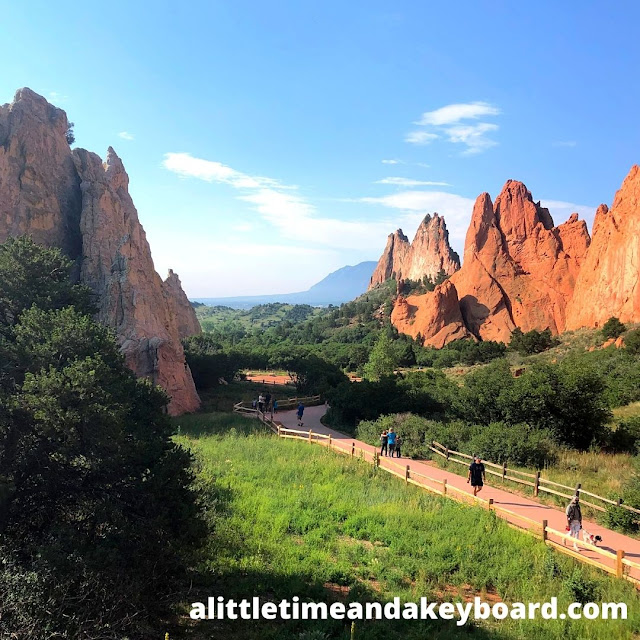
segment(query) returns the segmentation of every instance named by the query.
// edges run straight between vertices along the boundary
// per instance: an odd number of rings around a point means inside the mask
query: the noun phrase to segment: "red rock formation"
[[[464,325],[470,333],[481,339],[508,342],[513,328],[518,327],[525,331],[550,328],[554,334],[564,330],[567,304],[571,298],[577,275],[589,245],[589,235],[584,221],[579,221],[575,214],[564,224],[556,228],[548,211],[535,202],[524,184],[509,179],[493,205],[487,192],[476,200],[466,238],[463,267],[448,280],[456,289]],[[434,301],[431,294],[414,297],[413,303],[417,308],[412,333],[426,335],[432,331],[425,323],[434,315],[440,318],[447,316],[432,312]],[[456,330],[451,332],[448,342],[460,333]],[[453,329],[458,325],[454,318]]]
[[[13,104],[0,107],[0,241],[11,235],[29,234],[39,243],[61,248],[79,264],[79,277],[97,293],[99,298],[98,319],[115,330],[128,364],[138,375],[147,376],[166,389],[171,398],[169,412],[175,414],[195,410],[199,405],[199,399],[184,357],[174,310],[175,306],[154,268],[149,246],[128,190],[128,177],[118,157],[110,147],[105,164],[97,155],[81,149],[71,151],[66,139],[68,124],[66,114],[27,88],[18,91]]]
[[[182,287],[178,274],[169,269],[168,275],[164,283],[164,288],[169,304],[173,305],[173,311],[176,321],[178,332],[181,339],[201,333],[202,331],[194,309],[187,297]]]
[[[403,279],[400,273],[410,247],[409,241],[400,228],[397,231],[389,235],[385,249],[372,275],[369,287],[369,290],[378,285],[392,278]]]
[[[426,276],[435,279],[442,270],[449,276],[460,268],[459,256],[450,248],[448,234],[444,218],[436,213],[432,216],[428,214],[421,223],[411,244],[400,229],[389,236],[386,247],[371,278],[370,289],[393,277],[398,279],[419,281]]]
[[[421,296],[411,296],[397,299],[392,312],[391,319],[394,326],[401,332],[418,339],[426,346],[440,348],[453,340],[472,337],[465,327],[461,313],[456,290],[452,283],[448,280],[436,287],[433,291]]]
[[[604,204],[598,208],[593,227],[593,239],[576,284],[573,298],[567,312],[567,329],[576,329],[582,327],[602,326],[610,316],[616,316],[623,322],[640,322],[640,288],[639,284],[640,258],[640,167],[634,165],[616,194],[610,210]]]

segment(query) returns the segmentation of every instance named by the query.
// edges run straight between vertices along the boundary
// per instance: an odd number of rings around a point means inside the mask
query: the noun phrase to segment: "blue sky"
[[[557,224],[575,209],[589,220],[599,202],[610,202],[631,165],[640,161],[639,97],[640,41],[637,36],[640,8],[637,3],[558,2],[296,2],[113,2],[106,3],[48,2],[2,2],[0,102],[10,102],[17,87],[29,86],[66,110],[76,125],[76,144],[104,155],[111,144],[122,157],[131,179],[130,188],[148,235],[158,272],[176,269],[191,297],[288,292],[305,289],[337,267],[379,257],[389,233],[400,226],[411,237],[424,214],[437,211],[445,216],[454,247],[461,252],[474,198],[485,190],[495,197],[508,177],[524,181],[535,198],[548,202]]]

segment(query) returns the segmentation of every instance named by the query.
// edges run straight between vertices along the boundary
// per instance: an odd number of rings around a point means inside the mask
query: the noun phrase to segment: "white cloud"
[[[126,131],[122,131],[117,134],[119,138],[129,141],[131,141],[135,139],[134,135]]]
[[[48,94],[48,99],[52,102],[56,104],[62,104],[67,102],[68,100],[68,96],[67,96],[55,91],[53,91]]]
[[[479,153],[498,144],[485,134],[497,131],[499,127],[495,124],[484,122],[464,122],[471,120],[475,121],[482,117],[499,115],[502,111],[497,107],[485,102],[472,102],[447,105],[433,111],[423,113],[421,118],[415,124],[426,128],[412,131],[405,136],[405,141],[414,144],[428,144],[438,138],[443,138],[454,144],[462,144],[466,147],[462,155],[469,155]]]
[[[479,102],[451,104],[432,111],[423,113],[421,119],[414,124],[421,125],[431,125],[438,126],[454,124],[466,119],[477,119],[484,116],[492,116],[499,115],[501,112],[499,108],[485,102],[477,101]]]
[[[422,145],[426,145],[432,142],[440,136],[436,134],[420,130],[407,133],[405,137],[405,141],[412,144]]]
[[[552,146],[555,147],[569,147],[569,148],[577,146],[577,142],[573,140],[569,140],[565,141],[556,141],[552,142]]]
[[[453,143],[460,143],[465,144],[467,148],[463,153],[467,155],[478,153],[498,144],[485,136],[486,133],[498,130],[498,125],[489,123],[479,123],[474,125],[457,125],[447,128],[447,133],[449,141]]]
[[[450,241],[453,248],[461,255],[464,245],[464,240],[471,216],[474,203],[473,199],[442,191],[408,190],[380,197],[369,197],[361,198],[360,201],[370,204],[379,205],[403,212],[400,218],[394,217],[396,224],[394,228],[397,228],[399,222],[403,229],[409,233],[418,226],[426,214],[437,212],[444,216],[450,236]]]
[[[384,164],[392,165],[403,164],[402,161],[401,161],[397,159],[383,159],[381,162]]]
[[[436,181],[424,181],[400,177],[387,177],[375,182],[375,184],[381,184],[410,187],[411,186],[451,186],[449,183]]]
[[[580,218],[585,220],[590,229],[595,215],[596,207],[557,200],[545,199],[540,201],[542,206],[548,208],[553,218],[556,225],[560,224],[566,221],[572,213],[577,212]]]
[[[219,162],[196,158],[187,153],[166,153],[162,164],[169,170],[179,175],[228,185],[241,192],[236,199],[250,203],[266,222],[277,228],[283,237],[292,239],[302,243],[320,244],[335,248],[348,249],[360,249],[364,246],[377,246],[381,238],[385,238],[394,223],[388,221],[372,222],[368,220],[347,220],[317,216],[315,207],[297,192],[297,187],[287,185],[270,178],[245,174]]]

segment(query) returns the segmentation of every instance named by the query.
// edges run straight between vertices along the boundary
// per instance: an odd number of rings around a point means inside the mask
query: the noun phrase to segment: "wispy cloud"
[[[68,96],[55,91],[53,91],[48,93],[48,99],[53,103],[58,104],[62,104],[68,102]]]
[[[499,115],[501,112],[499,108],[486,102],[473,102],[471,103],[465,103],[451,104],[437,109],[433,111],[423,113],[422,117],[415,124],[424,126],[431,125],[438,126],[454,124],[466,119],[477,119],[481,117]]]
[[[577,142],[573,140],[569,140],[567,141],[556,141],[552,142],[552,146],[555,147],[575,147],[577,146]]]
[[[122,131],[117,134],[119,138],[129,141],[133,141],[135,138],[135,136],[129,132],[125,131]]]
[[[407,133],[405,137],[405,141],[412,144],[421,145],[425,145],[429,144],[439,137],[437,134],[419,130]]]
[[[426,213],[432,213],[437,212],[444,216],[453,248],[461,254],[464,244],[464,240],[475,200],[443,191],[407,190],[380,197],[364,197],[359,200],[364,203],[386,207],[401,213],[399,218],[395,213],[396,227],[400,224],[405,231],[417,228]]]
[[[386,177],[375,182],[375,184],[381,184],[407,187],[414,186],[451,186],[450,183],[437,181],[425,181],[412,179],[401,177]]]
[[[585,220],[590,228],[595,215],[596,207],[558,200],[544,199],[540,201],[542,206],[548,208],[553,218],[556,225],[560,224],[566,221],[572,213],[577,212],[581,218]]]
[[[393,165],[402,164],[404,163],[400,160],[396,159],[383,159],[381,162],[384,164]]]
[[[496,141],[489,138],[487,134],[498,130],[498,125],[486,122],[471,122],[487,116],[497,116],[502,112],[498,107],[485,102],[473,102],[451,104],[422,114],[421,118],[413,124],[424,128],[414,130],[406,134],[405,141],[413,144],[422,145],[431,143],[438,138],[442,138],[454,144],[461,144],[465,146],[463,155],[470,155],[479,153],[496,145]]]
[[[254,210],[259,213],[263,220],[279,230],[282,236],[301,242],[326,245],[330,247],[346,249],[361,248],[368,245],[376,246],[387,234],[390,225],[388,221],[372,222],[368,220],[346,220],[318,216],[315,207],[298,192],[298,188],[264,176],[252,176],[236,170],[219,162],[196,158],[188,153],[166,153],[162,164],[169,170],[181,176],[195,178],[213,183],[225,184],[240,192],[236,198],[252,205]]]

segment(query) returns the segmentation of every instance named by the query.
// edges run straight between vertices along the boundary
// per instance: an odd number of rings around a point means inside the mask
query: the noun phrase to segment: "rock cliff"
[[[448,233],[444,218],[436,213],[432,216],[427,215],[418,228],[413,242],[409,243],[408,239],[400,229],[389,236],[386,247],[371,278],[370,289],[393,277],[397,279],[418,281],[427,276],[434,280],[442,270],[449,276],[460,268],[459,256],[450,248]]]
[[[118,156],[110,147],[105,162],[97,155],[82,149],[71,150],[66,138],[68,123],[66,114],[29,89],[17,91],[13,104],[0,106],[0,241],[11,235],[29,234],[39,243],[62,248],[78,264],[78,277],[96,292],[99,302],[98,320],[115,330],[128,364],[138,375],[148,377],[166,389],[171,398],[169,410],[172,415],[195,410],[200,404],[181,346],[176,309],[181,307],[183,300],[174,301],[174,286],[166,287],[154,267],[148,242],[128,190],[128,177]]]
[[[574,295],[567,311],[566,329],[600,326],[611,316],[616,316],[623,322],[640,322],[640,167],[634,165],[616,194],[611,209],[604,204],[598,208],[594,222],[592,242],[576,283]]]

